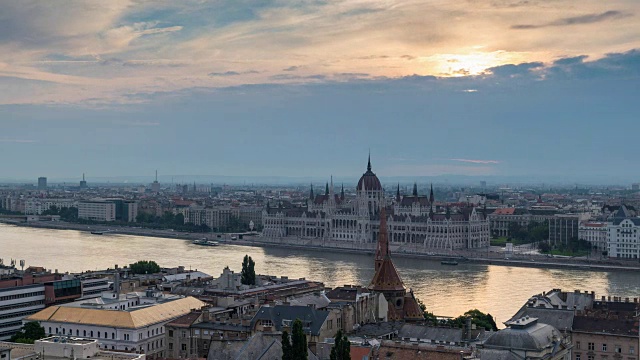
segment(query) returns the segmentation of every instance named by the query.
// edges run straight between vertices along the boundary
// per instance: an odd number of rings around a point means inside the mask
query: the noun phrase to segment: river
[[[242,259],[247,253],[255,260],[257,273],[321,281],[331,287],[349,284],[367,286],[373,274],[373,255],[349,254],[328,251],[324,252],[228,245],[205,247],[194,245],[184,240],[138,236],[107,234],[101,236],[73,230],[51,230],[0,224],[0,256],[6,264],[12,259],[24,259],[27,265],[40,266],[65,272],[76,272],[124,266],[139,260],[153,260],[162,266],[169,267],[181,265],[218,276],[226,265],[233,270],[240,271]],[[441,316],[457,316],[470,309],[476,308],[495,316],[498,324],[509,319],[532,295],[555,288],[571,291],[576,289],[594,291],[596,296],[607,295],[633,298],[640,296],[640,274],[631,271],[613,272],[599,272],[580,270],[529,268],[478,264],[442,265],[437,261],[395,257],[394,261],[407,287],[413,289],[416,296],[426,304],[429,311]]]

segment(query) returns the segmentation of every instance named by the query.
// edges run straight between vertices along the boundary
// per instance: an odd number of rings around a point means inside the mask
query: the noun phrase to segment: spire
[[[380,211],[380,223],[378,237],[378,241],[376,255],[376,263],[383,260],[387,257],[390,256],[388,240],[386,212],[384,206],[381,206]]]
[[[401,199],[400,194],[400,187],[398,182],[397,188],[396,199],[397,203],[400,203]]]
[[[368,160],[367,171],[371,172],[370,171],[372,170],[370,158],[370,150],[369,152]]]
[[[413,196],[416,197],[418,196],[417,184],[418,183],[414,182],[413,191]]]
[[[327,195],[328,197],[329,193],[329,184],[327,181],[325,189],[325,195]]]
[[[342,183],[341,188],[340,199],[343,200],[345,199],[344,190],[344,186]]]
[[[156,169],[155,174],[155,182],[158,182],[158,172]]]
[[[333,178],[331,174],[330,181],[330,194],[333,195],[334,193],[334,191]]]
[[[313,184],[311,182],[310,187],[310,192],[309,199],[313,200],[314,198]]]
[[[81,180],[85,181],[85,175],[83,172],[83,179]]]
[[[429,198],[429,202],[432,203],[434,202],[434,195],[433,190],[433,186],[431,183],[431,186]]]

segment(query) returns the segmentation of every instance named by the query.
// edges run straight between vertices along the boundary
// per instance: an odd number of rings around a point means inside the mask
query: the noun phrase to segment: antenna
[[[157,183],[158,179],[158,174],[157,176],[158,173],[156,169],[155,174],[155,180]]]

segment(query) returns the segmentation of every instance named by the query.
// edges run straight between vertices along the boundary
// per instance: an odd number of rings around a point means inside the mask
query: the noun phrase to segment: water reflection
[[[318,280],[331,287],[350,284],[367,286],[373,274],[373,255],[356,254],[223,245],[216,247],[201,247],[182,240],[153,238],[149,237],[116,235],[95,236],[85,232],[26,228],[0,224],[0,258],[26,259],[27,265],[40,265],[48,268],[74,272],[112,267],[116,264],[122,266],[143,259],[155,260],[163,266],[175,266],[182,265],[203,271],[217,276],[225,266],[230,266],[232,270],[239,271],[244,254],[250,254],[256,262],[256,271],[260,273]],[[610,294],[625,297],[640,297],[640,275],[629,272],[594,272],[590,271],[508,267],[474,264],[461,264],[457,266],[442,265],[437,261],[417,259],[395,258],[395,263],[406,285],[427,305],[428,309],[438,315],[457,316],[470,309],[476,308],[496,316],[498,323],[508,320],[531,295],[556,288],[572,291],[576,289],[595,291],[598,296]]]

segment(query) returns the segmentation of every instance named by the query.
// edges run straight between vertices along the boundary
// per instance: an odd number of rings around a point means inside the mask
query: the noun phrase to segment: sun
[[[470,76],[482,74],[486,69],[510,63],[519,62],[523,60],[520,54],[509,53],[504,51],[484,52],[477,51],[461,54],[438,54],[421,59],[430,64],[436,76],[451,77]]]

